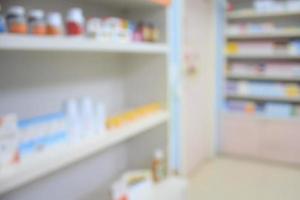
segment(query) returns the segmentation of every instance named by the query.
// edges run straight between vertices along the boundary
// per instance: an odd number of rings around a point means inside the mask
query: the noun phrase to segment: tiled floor
[[[234,159],[221,157],[204,165],[195,175],[191,177],[189,192],[189,200],[300,200],[300,168],[295,168],[267,163]]]

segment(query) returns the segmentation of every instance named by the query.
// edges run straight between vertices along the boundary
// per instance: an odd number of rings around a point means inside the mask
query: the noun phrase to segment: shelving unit
[[[227,74],[226,77],[227,79],[236,80],[245,80],[268,81],[275,81],[292,82],[300,82],[300,77],[296,77],[282,76],[276,76],[258,75],[243,75]]]
[[[124,127],[113,130],[106,133],[102,133],[98,136],[91,137],[78,144],[69,146],[62,146],[54,150],[40,154],[21,164],[0,175],[0,193],[2,193],[13,189],[56,171],[74,163],[79,162],[82,160],[116,145],[144,133],[150,129],[168,121],[168,113],[164,112],[159,112],[150,116],[128,125]]]
[[[248,60],[300,60],[300,55],[281,54],[273,54],[275,55],[269,54],[264,54],[266,55],[260,54],[234,54],[230,55],[227,55],[227,58],[230,59]]]
[[[91,191],[97,188],[101,188],[101,193],[97,196],[102,199],[108,199],[111,185],[120,175],[129,170],[150,168],[153,152],[158,148],[165,151],[167,160],[170,160],[170,145],[171,141],[169,113],[169,97],[170,91],[169,78],[170,70],[169,8],[160,3],[168,1],[145,0],[99,0],[41,1],[37,0],[27,1],[16,1],[7,0],[0,2],[4,11],[11,5],[21,5],[27,8],[39,8],[48,11],[56,10],[64,14],[70,8],[75,6],[83,8],[85,16],[118,16],[137,21],[153,22],[161,31],[160,41],[156,43],[104,43],[91,38],[41,37],[10,35],[0,35],[0,58],[1,62],[0,77],[0,115],[12,112],[17,114],[21,119],[25,119],[43,115],[61,110],[61,106],[66,99],[89,96],[95,100],[103,102],[106,106],[108,117],[149,103],[158,102],[162,107],[162,111],[146,118],[120,128],[110,131],[104,135],[88,139],[75,146],[69,145],[43,153],[9,170],[4,173],[0,172],[0,199],[17,199],[21,196],[25,199],[40,199],[40,192],[44,191],[43,196],[50,196],[56,193],[55,199],[73,199],[84,198]],[[65,191],[56,194],[61,187]]]
[[[229,99],[238,99],[243,100],[256,101],[260,101],[269,102],[267,101],[276,102],[283,102],[296,103],[300,103],[300,97],[275,97],[261,96],[247,95],[233,94],[229,94],[225,96]]]
[[[276,114],[273,118],[270,113],[266,113],[266,105],[270,105],[269,109],[273,109],[273,106],[280,104],[284,106],[289,105],[294,109],[300,104],[300,96],[290,95],[285,96],[267,93],[263,96],[263,91],[257,92],[253,92],[255,87],[258,91],[258,86],[249,88],[252,83],[266,84],[271,87],[270,84],[275,83],[290,84],[294,86],[299,84],[300,79],[297,75],[293,76],[279,73],[272,75],[270,71],[264,72],[270,63],[277,68],[283,63],[293,63],[293,66],[300,66],[300,55],[288,53],[288,48],[284,51],[279,51],[273,54],[260,51],[257,54],[252,46],[248,54],[245,48],[242,53],[225,53],[225,68],[223,76],[225,88],[228,82],[233,83],[238,82],[246,85],[241,86],[239,92],[228,91],[224,88],[223,98],[225,111],[221,113],[222,117],[220,130],[222,130],[222,152],[229,154],[233,154],[269,160],[286,162],[294,164],[300,164],[300,160],[295,153],[300,150],[295,144],[300,142],[299,134],[294,130],[297,130],[300,119],[298,116],[289,116],[281,117]],[[238,28],[239,21],[243,24],[251,24],[255,27],[254,23],[261,24],[273,23],[273,27],[279,27],[278,31],[266,32],[260,30],[256,33],[252,32],[251,25],[241,32],[234,33],[235,29],[230,29],[230,33],[225,34],[224,38],[226,42],[245,42],[251,46],[251,42],[263,41],[284,42],[300,39],[299,24],[297,21],[300,15],[300,11],[268,12],[256,12],[253,7],[253,1],[242,1],[232,0],[237,10],[227,13],[227,24],[235,24]],[[235,102],[246,103],[248,107],[243,110],[231,110],[230,105],[239,105]],[[234,71],[241,67],[253,67],[253,70],[236,72],[230,71],[235,62]],[[228,90],[232,90],[234,86],[230,85]]]
[[[254,10],[249,9],[249,10],[236,11],[228,13],[227,15],[227,19],[229,20],[233,20],[250,19],[256,19],[269,18],[273,18],[292,17],[296,17],[300,16],[300,12],[298,11],[293,11],[275,12],[257,12]]]
[[[239,34],[227,34],[227,39],[233,40],[250,39],[248,40],[257,39],[281,39],[285,38],[289,39],[294,38],[299,38],[300,36],[300,31],[278,31],[280,32],[264,33],[257,33]]]
[[[84,37],[80,38],[56,37],[41,37],[27,36],[5,35],[0,35],[0,50],[12,50],[35,51],[68,51],[66,52],[75,51],[83,52],[118,53],[127,53],[150,54],[164,54],[168,53],[168,48],[167,44],[161,43],[162,44],[150,43],[125,43],[121,44],[115,43],[104,43],[100,41],[93,39]]]

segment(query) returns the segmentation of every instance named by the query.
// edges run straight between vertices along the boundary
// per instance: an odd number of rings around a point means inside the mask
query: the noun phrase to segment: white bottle
[[[65,110],[67,121],[67,129],[70,135],[71,140],[76,142],[80,141],[81,137],[82,127],[80,116],[78,103],[76,99],[69,99],[65,104]]]
[[[83,125],[82,127],[84,135],[82,136],[89,136],[94,135],[96,131],[95,120],[95,107],[94,105],[91,97],[83,97],[80,101],[80,109],[82,124]]]
[[[97,133],[95,134],[101,134],[105,133],[106,129],[106,109],[104,104],[100,102],[98,102],[96,106],[96,114],[95,118],[96,128]]]

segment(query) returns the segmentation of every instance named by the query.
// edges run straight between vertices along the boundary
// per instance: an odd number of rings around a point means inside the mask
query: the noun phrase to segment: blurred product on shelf
[[[300,88],[298,84],[287,84],[286,87],[285,91],[286,95],[286,96],[291,97],[298,97],[300,94]]]
[[[289,52],[292,54],[299,55],[300,53],[300,40],[293,40],[295,41],[291,41],[289,45]]]
[[[263,82],[252,81],[248,82],[246,81],[228,81],[226,86],[226,90],[228,94],[235,95],[249,95],[253,96],[272,97],[300,97],[300,85],[298,84],[275,83]]]
[[[300,1],[298,0],[288,0],[284,1],[272,0],[255,0],[257,1],[253,1],[252,9],[250,10],[253,10],[259,13],[270,13],[289,12],[296,12],[300,11]],[[237,10],[233,2],[227,3],[227,11],[230,12],[235,11]],[[250,11],[248,10],[243,10],[239,9],[239,11]]]
[[[147,198],[148,200],[151,191],[153,187],[153,183],[151,177],[151,172],[148,170],[140,170],[138,171],[134,171],[126,173],[118,180],[112,185],[111,193],[112,197],[112,200],[139,200]]]
[[[254,7],[257,12],[282,12],[286,10],[286,4],[287,3],[278,1],[270,0],[258,0],[254,1]]]
[[[262,107],[255,103],[256,102],[246,101],[230,100],[226,102],[226,110],[231,112],[231,111],[235,112],[239,112],[243,113],[252,114],[259,113],[257,112],[262,111]]]
[[[63,110],[66,115],[67,124],[67,128],[69,133],[73,139],[74,142],[80,142],[81,134],[83,133],[81,124],[80,113],[78,102],[76,99],[70,99],[65,102]]]
[[[30,10],[28,15],[28,19],[29,33],[35,35],[46,35],[46,25],[44,17],[45,17],[43,11],[38,9],[34,9],[36,10]]]
[[[28,160],[34,159],[36,155],[39,155],[44,152],[52,151],[56,148],[65,147],[63,146],[73,144],[75,145],[85,140],[94,136],[103,134],[107,131],[106,124],[110,128],[116,128],[150,115],[160,110],[160,105],[155,103],[144,106],[122,114],[116,117],[107,119],[106,116],[106,106],[101,102],[94,102],[91,97],[86,96],[78,99],[70,99],[66,101],[63,107],[63,112],[56,113],[18,121],[17,116],[12,114],[0,117],[0,174],[8,167],[14,164]]]
[[[227,2],[227,11],[229,12],[234,11],[235,7],[233,3],[228,1]]]
[[[300,77],[300,63],[296,62],[258,62],[254,63],[244,62],[233,62],[228,65],[227,70],[227,74],[231,75],[244,76],[258,76],[281,78],[294,78]]]
[[[154,154],[154,155],[152,163],[152,171],[153,181],[157,183],[160,182],[165,179],[167,175],[166,168],[166,162],[163,150],[159,149],[157,149]]]
[[[47,35],[60,35],[64,34],[64,28],[62,17],[60,13],[56,12],[49,12],[47,16]]]
[[[300,105],[295,105],[293,108],[293,116],[300,116]]]
[[[95,119],[96,133],[101,134],[99,133],[104,133],[106,130],[106,123],[107,115],[106,108],[105,104],[101,102],[97,102],[95,106]]]
[[[266,54],[272,54],[273,52],[273,42],[269,41],[254,41],[248,42],[244,41],[242,42],[232,42],[228,43],[227,52],[230,54],[259,54],[261,53],[265,55]],[[233,47],[235,48],[232,48]]]
[[[100,41],[107,42],[125,43],[128,42],[132,41],[131,39],[132,31],[130,28],[130,23],[128,20],[120,18],[112,17],[104,17],[106,18],[101,18],[100,24],[101,26],[99,32],[99,37]]]
[[[25,15],[25,11],[24,7],[20,6],[13,6],[9,8],[7,12],[6,18],[8,29],[9,32],[12,33],[21,34],[25,34],[28,32],[28,28]]]
[[[286,3],[286,7],[288,11],[293,11],[291,12],[296,11],[300,11],[300,1],[298,0],[288,0]]]
[[[300,55],[300,45],[299,40],[292,41],[288,42],[280,41],[271,41],[265,40],[267,41],[250,41],[228,42],[225,50],[227,54],[232,55],[238,54],[247,55],[270,55],[283,54]]]
[[[36,154],[41,152],[48,151],[57,146],[65,143],[71,138],[67,132],[66,119],[64,113],[56,113],[50,115],[42,116],[27,120],[21,120],[18,124],[19,131],[21,134],[19,141],[19,150],[20,156],[22,161],[30,158]]]
[[[83,97],[78,100],[76,99],[69,99],[64,105],[64,111],[66,114],[67,126],[68,131],[72,136],[73,142],[79,142],[83,139],[93,135],[104,134],[105,131],[106,109],[104,104],[100,102],[94,102],[91,97]]]
[[[71,36],[76,36],[85,34],[84,33],[84,26],[85,20],[82,9],[78,8],[71,8],[68,12],[67,16],[66,25],[67,34]]]
[[[6,25],[4,17],[1,15],[0,16],[0,33],[2,33],[6,32]]]
[[[287,24],[283,26],[282,25],[278,25],[272,22],[256,23],[253,22],[249,23],[241,22],[243,23],[234,23],[228,24],[227,29],[227,33],[229,36],[232,35],[234,36],[251,34],[255,35],[255,34],[259,35],[260,34],[271,34],[269,35],[276,34],[285,34],[291,33],[289,34],[295,33],[299,33],[300,31],[300,27],[296,25],[290,26],[292,25]]]
[[[23,33],[21,34],[29,33],[35,35],[48,35],[52,36],[65,34],[69,36],[85,36],[96,39],[103,42],[128,43],[129,42],[158,42],[160,38],[160,32],[158,28],[151,23],[146,23],[142,22],[136,23],[123,18],[113,17],[104,17],[100,18],[96,17],[92,17],[85,20],[82,8],[72,8],[68,11],[65,24],[64,23],[61,14],[57,12],[49,12],[45,20],[44,11],[40,10],[30,10],[28,16],[28,22],[26,21],[24,8],[20,6],[12,6],[8,11],[6,19],[8,26],[8,32],[13,33]],[[5,21],[0,17],[0,33],[5,31]]]
[[[256,0],[254,3],[254,7],[257,12],[276,12],[293,11],[300,11],[300,4],[298,0],[279,1],[271,0]]]
[[[87,36],[94,38],[96,38],[100,36],[101,30],[101,22],[100,18],[92,17],[94,18],[91,18],[87,19],[86,26],[86,30]]]
[[[80,105],[80,113],[82,126],[82,130],[86,133],[83,135],[87,137],[96,133],[96,125],[97,127],[96,120],[96,109],[94,102],[93,102],[91,97],[82,97],[80,100],[79,107]]]
[[[264,116],[269,117],[291,117],[293,113],[293,106],[290,104],[286,104],[280,103],[282,104],[276,103],[266,103],[264,111]]]
[[[287,103],[275,103],[269,102],[265,103],[261,103],[250,101],[232,100],[230,100],[226,102],[226,111],[229,112],[242,113],[247,114],[251,114],[264,117],[277,118],[300,117],[300,106]]]
[[[110,129],[117,128],[121,127],[127,124],[135,121],[152,114],[160,110],[161,110],[160,104],[156,103],[153,103],[127,112],[117,115],[113,117],[108,118],[106,123],[108,128]]]
[[[17,122],[17,116],[14,114],[9,114],[1,117],[0,115],[0,174],[4,173],[8,168],[20,162],[20,158],[18,151],[18,144],[17,137],[18,133]]]

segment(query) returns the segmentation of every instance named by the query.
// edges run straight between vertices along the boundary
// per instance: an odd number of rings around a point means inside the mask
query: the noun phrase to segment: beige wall
[[[185,64],[183,73],[183,106],[182,110],[183,124],[184,150],[184,173],[189,174],[195,170],[204,161],[213,156],[213,146],[215,127],[214,104],[215,106],[215,73],[216,75],[214,54],[215,50],[214,11],[214,0],[185,0],[184,21],[183,29],[184,39],[184,62]],[[194,66],[195,68],[195,73],[190,69]]]

